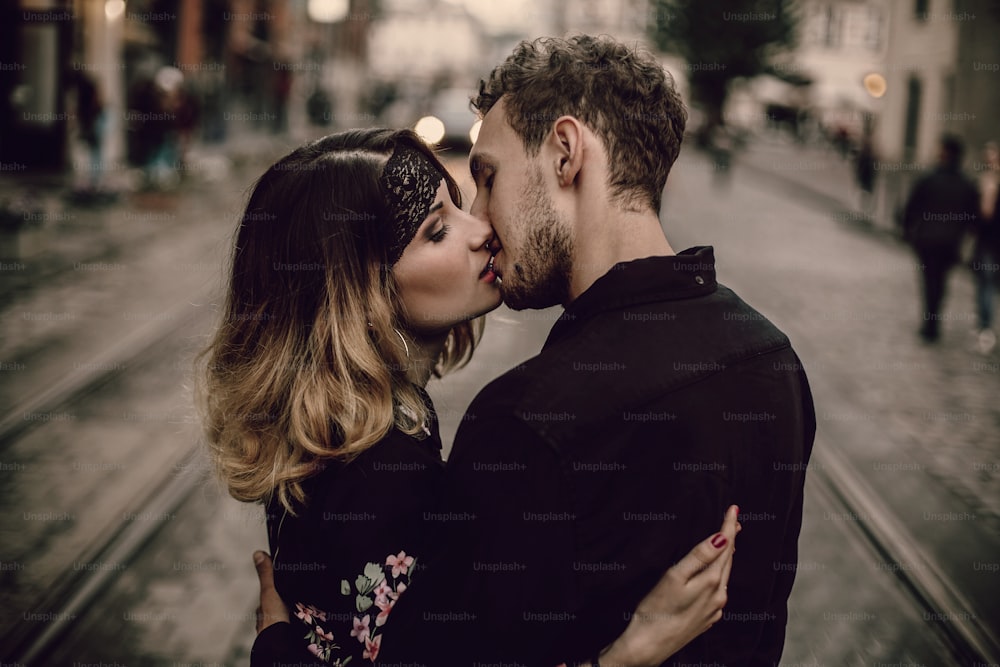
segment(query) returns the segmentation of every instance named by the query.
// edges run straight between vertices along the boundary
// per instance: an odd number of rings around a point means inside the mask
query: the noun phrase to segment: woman
[[[338,133],[297,149],[271,167],[255,185],[237,233],[231,280],[222,323],[207,351],[202,392],[207,434],[221,475],[235,499],[264,502],[278,594],[295,607],[296,625],[281,625],[258,638],[253,663],[266,664],[270,657],[337,665],[377,661],[390,612],[414,576],[417,559],[426,560],[448,524],[437,511],[443,476],[437,420],[424,387],[429,378],[465,364],[475,347],[483,321],[475,319],[501,304],[490,225],[462,211],[459,188],[427,146],[409,130],[370,129]],[[708,627],[720,615],[733,537],[718,536],[688,557],[714,563],[712,568],[694,576],[673,570],[639,608],[655,612],[634,622],[610,655],[623,664],[639,664],[634,641],[652,635],[671,653]],[[726,530],[734,537],[735,514]]]

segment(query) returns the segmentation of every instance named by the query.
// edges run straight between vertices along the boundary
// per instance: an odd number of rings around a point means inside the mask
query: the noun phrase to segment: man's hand
[[[290,622],[290,616],[288,610],[276,589],[274,583],[272,561],[269,555],[262,551],[256,551],[253,555],[260,586],[260,604],[256,611],[256,630],[258,634],[271,625],[282,622]]]

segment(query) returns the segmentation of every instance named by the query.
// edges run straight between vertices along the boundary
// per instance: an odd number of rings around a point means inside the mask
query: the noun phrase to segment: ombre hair
[[[306,500],[301,482],[332,460],[347,462],[380,441],[394,427],[412,435],[420,432],[428,411],[416,388],[407,380],[407,353],[396,329],[406,333],[406,320],[388,259],[391,218],[379,180],[383,168],[397,146],[406,146],[422,153],[440,170],[457,205],[462,206],[458,186],[429,148],[410,130],[366,129],[337,133],[300,147],[269,168],[254,185],[236,234],[231,275],[219,328],[198,359],[198,398],[208,442],[219,474],[236,500],[269,502],[274,495],[289,512]],[[483,330],[481,318],[453,326],[432,372],[437,376],[467,363]]]

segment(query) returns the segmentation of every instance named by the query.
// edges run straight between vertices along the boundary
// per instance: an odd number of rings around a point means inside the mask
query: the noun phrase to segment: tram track
[[[175,509],[188,498],[205,476],[205,465],[194,465],[200,446],[196,439],[166,455],[159,449],[160,465],[127,488],[134,489],[115,511],[101,517],[87,542],[73,553],[67,553],[66,542],[79,543],[80,536],[68,537],[57,527],[25,531],[27,539],[57,556],[58,566],[46,564],[53,572],[43,596],[32,604],[32,613],[23,612],[21,620],[39,620],[43,622],[17,623],[0,631],[0,654],[21,665],[46,665],[45,656],[75,621],[88,610],[89,604],[106,590],[172,517]],[[163,319],[148,321],[62,377],[26,397],[0,420],[0,453],[8,457],[16,445],[53,422],[28,418],[24,415],[44,415],[87,406],[88,402],[101,399],[104,392],[114,393],[128,377],[147,372],[172,359],[171,344],[205,330],[209,320],[207,308],[196,308],[186,299],[174,305]],[[122,481],[109,472],[104,479],[83,479],[83,485],[93,487],[88,496],[123,493],[113,488]],[[122,477],[129,464],[120,462],[80,463],[80,469],[109,467]],[[142,407],[119,414],[120,419],[142,421]],[[191,367],[191,357],[182,354],[183,362],[172,361],[173,368]],[[58,433],[45,439],[47,445],[58,445],[62,436]],[[10,561],[24,571],[24,563],[15,558]],[[153,418],[169,423],[169,418],[159,414]]]
[[[837,448],[818,439],[810,465],[811,484],[828,506],[855,519],[851,522],[853,535],[880,561],[884,571],[891,574],[919,611],[921,616],[951,649],[958,665],[992,665],[1000,663],[1000,639],[996,630],[970,611],[973,607],[956,582],[944,571],[872,488],[858,475]]]
[[[71,404],[112,380],[130,366],[135,366],[158,344],[168,339],[203,315],[192,303],[207,303],[208,292],[197,297],[193,302],[186,299],[179,302],[157,319],[148,321],[119,340],[114,345],[108,346],[54,381],[23,399],[0,418],[0,452],[4,451],[8,444],[29,430],[45,423],[45,419],[36,419],[31,416],[49,414],[63,406]]]

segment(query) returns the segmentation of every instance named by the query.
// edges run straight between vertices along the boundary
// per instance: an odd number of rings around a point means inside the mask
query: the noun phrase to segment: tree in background
[[[677,54],[686,60],[692,102],[705,113],[705,121],[698,133],[698,142],[704,145],[724,122],[722,114],[731,81],[741,78],[750,78],[771,70],[775,57],[787,51],[796,44],[798,21],[795,0],[651,0],[653,15],[650,27],[653,43],[662,51]]]

